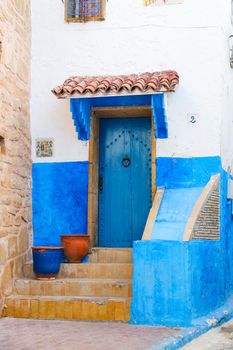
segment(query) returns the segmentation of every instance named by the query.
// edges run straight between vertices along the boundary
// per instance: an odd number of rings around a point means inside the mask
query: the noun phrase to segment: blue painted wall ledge
[[[220,198],[220,240],[195,240],[187,242],[166,240],[138,241],[134,242],[133,253],[134,272],[133,277],[133,299],[131,309],[131,323],[136,324],[173,326],[195,326],[198,318],[206,315],[223,305],[233,290],[233,269],[232,265],[233,255],[233,218],[231,212],[231,203],[226,199],[227,189],[227,180],[229,176],[225,171],[221,169]],[[219,165],[217,158],[207,169],[212,172],[215,168],[213,164]],[[176,181],[170,181],[171,186],[177,185]],[[190,176],[186,176],[186,183],[190,182]],[[204,180],[200,178],[198,184]],[[189,171],[185,174],[194,173]],[[172,175],[172,180],[176,178]]]
[[[175,240],[182,241],[186,225],[193,208],[201,193],[211,176],[221,172],[221,160],[219,156],[213,157],[178,158],[166,157],[160,157],[156,159],[157,183],[157,187],[161,186],[165,188],[164,194],[154,226],[152,234],[152,240],[158,239],[163,240]]]
[[[192,188],[187,188],[165,189],[164,194],[158,213],[153,229],[151,239],[153,240],[157,239],[166,240],[176,240],[183,241],[183,237],[186,225],[193,208],[200,195],[204,188],[205,187],[196,187]]]

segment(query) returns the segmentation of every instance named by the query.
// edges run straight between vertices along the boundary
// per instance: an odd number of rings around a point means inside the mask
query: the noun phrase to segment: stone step
[[[89,257],[89,262],[94,263],[124,263],[122,264],[128,263],[132,263],[132,249],[130,248],[103,248],[95,247],[97,248],[92,248],[92,253]]]
[[[93,263],[71,264],[66,263],[61,265],[60,271],[57,277],[60,278],[82,278],[109,279],[107,278],[114,279],[132,279],[132,264],[128,263]],[[28,278],[34,278],[33,268],[32,263],[26,263],[24,266],[24,276]]]
[[[6,298],[5,302],[6,306],[5,315],[7,317],[40,319],[67,319],[72,320],[95,321],[117,321],[128,322],[130,317],[130,308],[131,298],[101,298],[79,297],[27,297],[17,295],[19,296],[13,296]]]
[[[41,281],[33,279],[19,279],[15,281],[15,290],[18,295],[38,296],[74,296],[97,297],[132,297],[132,283],[130,279],[126,279],[122,280],[118,279],[107,279],[109,280],[101,279],[74,279],[59,279],[47,281]]]

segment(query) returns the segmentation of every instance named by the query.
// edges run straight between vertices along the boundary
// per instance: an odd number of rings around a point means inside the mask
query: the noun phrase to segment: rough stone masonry
[[[30,89],[30,58],[31,36],[30,9],[30,0],[1,0],[0,3],[0,316],[4,315],[4,297],[13,293],[14,279],[21,274],[22,267],[29,253],[30,240],[32,228],[31,223],[31,168],[29,99]]]

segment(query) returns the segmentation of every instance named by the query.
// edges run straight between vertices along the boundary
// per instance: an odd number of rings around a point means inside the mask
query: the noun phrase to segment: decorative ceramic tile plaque
[[[36,156],[39,157],[52,157],[53,155],[54,142],[53,139],[37,139],[36,142]]]

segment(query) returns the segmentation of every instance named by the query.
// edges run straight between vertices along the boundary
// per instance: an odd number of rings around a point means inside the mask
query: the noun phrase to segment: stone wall
[[[219,181],[214,187],[205,202],[201,210],[198,218],[195,224],[192,235],[192,239],[203,240],[211,240],[220,239],[220,186]]]
[[[31,229],[31,152],[29,102],[30,86],[30,58],[31,36],[30,11],[30,0],[0,0],[0,75],[0,309],[0,315],[4,315],[4,297],[12,293],[14,277],[21,275],[22,266],[29,252]]]

